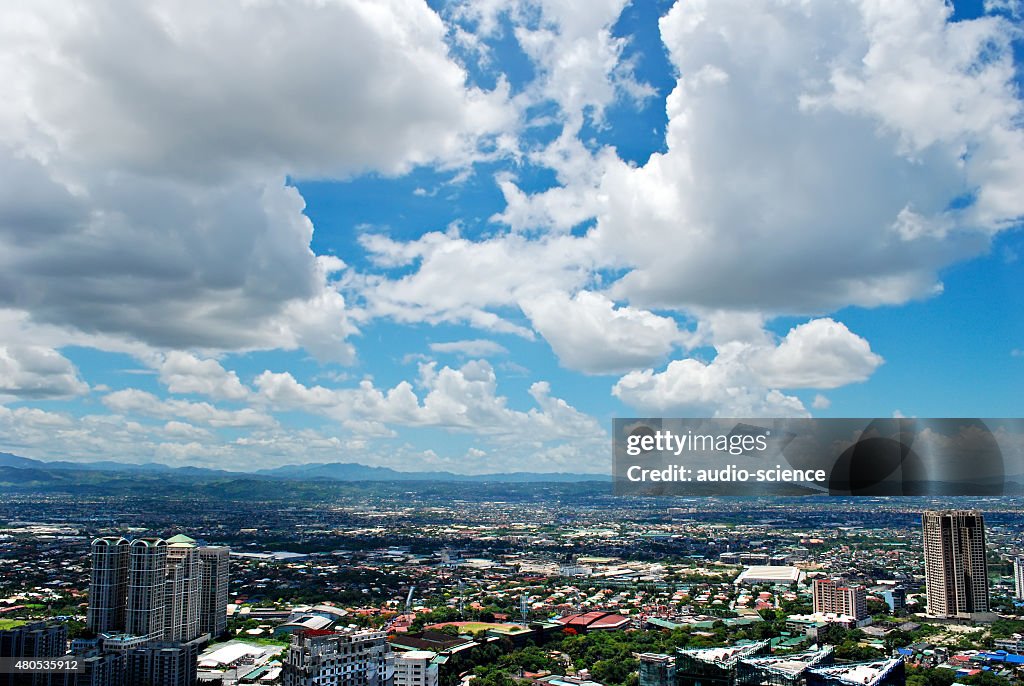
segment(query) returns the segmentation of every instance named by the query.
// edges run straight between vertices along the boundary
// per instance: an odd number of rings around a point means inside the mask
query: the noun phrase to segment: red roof
[[[587,613],[570,615],[555,620],[564,626],[579,629],[613,629],[620,628],[630,622],[629,618],[619,614],[597,611]]]

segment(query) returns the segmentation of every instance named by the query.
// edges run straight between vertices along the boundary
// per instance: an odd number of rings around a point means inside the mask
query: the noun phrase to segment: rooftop
[[[846,665],[813,669],[814,673],[836,679],[842,683],[860,686],[871,686],[880,682],[894,669],[902,663],[902,658],[880,661],[856,663]]]
[[[818,650],[811,650],[787,655],[758,657],[743,659],[744,663],[765,671],[780,673],[793,677],[797,676],[807,669],[815,666],[828,659],[832,654],[833,650],[832,646],[826,646]]]
[[[805,576],[804,572],[796,567],[786,566],[755,565],[748,567],[742,571],[735,581],[736,585],[752,581],[775,583],[794,583],[802,581]]]
[[[175,547],[195,547],[196,543],[195,539],[193,539],[183,534],[178,534],[166,540],[169,545]]]
[[[769,644],[768,640],[754,643],[717,648],[680,649],[679,653],[703,662],[729,666],[734,664],[742,658],[753,657],[767,648]]]
[[[557,619],[554,621],[564,626],[569,627],[587,629],[613,629],[623,627],[629,623],[629,618],[619,614],[599,611],[588,612],[588,613],[568,615]]]
[[[396,656],[397,659],[416,660],[427,660],[432,659],[438,655],[432,651],[420,650],[412,650],[402,653],[398,653]]]

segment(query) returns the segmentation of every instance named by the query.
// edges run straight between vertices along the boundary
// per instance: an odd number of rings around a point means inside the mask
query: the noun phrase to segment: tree
[[[872,599],[867,601],[866,608],[869,615],[874,616],[887,615],[889,612],[889,606],[884,602]]]
[[[780,635],[780,632],[774,623],[770,622],[755,624],[754,633],[755,638],[759,640],[774,638]]]
[[[972,686],[1010,686],[1011,681],[990,671],[982,671],[975,675],[964,678],[963,682]]]
[[[908,671],[906,685],[908,686],[950,686],[955,680],[955,673],[947,669],[916,668]]]
[[[1024,634],[1024,620],[1013,620],[1001,619],[992,623],[990,627],[991,636],[994,638],[1007,638],[1016,633]]]
[[[834,645],[839,645],[846,641],[848,637],[849,631],[840,625],[834,624],[829,624],[818,630],[818,639],[819,643]]]
[[[515,686],[516,682],[506,670],[491,666],[478,666],[473,671],[475,677],[472,683],[476,686]]]
[[[529,646],[520,650],[514,652],[506,656],[509,664],[516,666],[526,671],[537,672],[544,670],[554,671],[559,665],[550,657],[546,651],[536,646]]]
[[[913,640],[909,633],[897,629],[892,631],[885,636],[884,640],[884,644],[887,651],[891,652],[897,648],[909,645]]]
[[[601,683],[611,686],[625,684],[631,673],[638,668],[638,662],[634,659],[620,660],[609,659],[598,661],[594,663],[591,673],[595,680]]]
[[[854,661],[865,661],[872,660],[884,657],[880,651],[874,648],[868,646],[864,646],[852,641],[845,641],[835,648],[835,656],[837,659]]]

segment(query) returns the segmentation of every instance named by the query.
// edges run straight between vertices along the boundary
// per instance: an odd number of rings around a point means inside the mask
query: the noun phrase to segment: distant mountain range
[[[112,461],[81,462],[37,460],[0,452],[0,468],[28,469],[35,473],[47,473],[67,471],[101,472],[123,475],[144,473],[149,476],[165,473],[194,478],[252,478],[294,480],[377,481],[501,482],[506,483],[551,482],[610,481],[610,476],[590,474],[521,472],[478,475],[462,475],[444,471],[404,472],[384,467],[375,467],[354,463],[320,463],[291,465],[251,472],[240,472],[188,466],[174,467],[158,463],[131,464]]]

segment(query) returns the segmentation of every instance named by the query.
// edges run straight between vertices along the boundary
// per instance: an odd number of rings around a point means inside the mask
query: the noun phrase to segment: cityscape
[[[1024,680],[1024,509],[1019,498],[748,498],[622,498],[610,496],[605,482],[501,484],[504,500],[491,495],[496,484],[341,483],[329,497],[207,502],[184,495],[103,497],[13,494],[0,505],[0,658],[75,660],[73,671],[0,674],[0,684],[175,686],[247,684],[370,686],[699,686],[703,684],[849,685],[1008,684]]]

